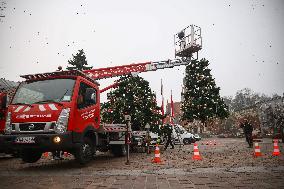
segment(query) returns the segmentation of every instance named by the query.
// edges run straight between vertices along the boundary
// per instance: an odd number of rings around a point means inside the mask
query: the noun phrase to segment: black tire
[[[184,146],[185,145],[191,144],[191,140],[187,138],[183,139]]]
[[[85,137],[78,147],[75,150],[75,154],[74,152],[75,159],[79,164],[84,165],[90,162],[93,158],[95,152],[94,149],[94,145],[91,139],[87,137]]]
[[[42,156],[42,152],[30,149],[26,149],[22,151],[20,156],[21,156],[22,161],[28,163],[34,163],[38,161],[41,157]]]
[[[111,145],[111,153],[115,156],[117,157],[126,156],[127,150],[126,145]]]

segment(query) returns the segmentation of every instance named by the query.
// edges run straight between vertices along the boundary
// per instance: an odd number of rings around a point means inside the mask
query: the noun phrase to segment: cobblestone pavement
[[[280,142],[281,157],[272,157],[273,147],[272,139],[266,139],[260,143],[261,150],[263,157],[253,158],[254,149],[249,148],[243,139],[215,139],[205,139],[198,142],[199,151],[202,157],[201,161],[192,160],[193,150],[193,145],[180,146],[176,145],[174,149],[161,150],[161,158],[164,163],[158,164],[152,164],[151,161],[155,154],[136,153],[132,153],[130,157],[130,165],[125,165],[125,157],[116,158],[109,154],[98,154],[96,158],[88,165],[84,167],[78,166],[71,157],[61,161],[53,161],[49,158],[43,158],[38,162],[34,164],[28,164],[22,163],[20,159],[4,157],[0,159],[0,188],[106,188],[150,188],[227,188],[284,188],[284,145]],[[205,145],[209,140],[216,141],[216,145]]]

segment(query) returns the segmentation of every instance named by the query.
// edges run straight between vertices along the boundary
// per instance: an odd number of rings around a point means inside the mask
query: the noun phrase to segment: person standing
[[[166,133],[167,141],[165,146],[165,150],[166,150],[169,144],[170,144],[172,148],[170,149],[174,149],[174,146],[172,142],[172,132],[173,126],[172,126],[168,124],[166,126]]]
[[[253,146],[253,140],[252,135],[253,127],[251,123],[246,119],[243,119],[245,120],[241,123],[240,127],[243,129],[246,139],[247,143],[248,141],[249,147],[250,148],[254,147]]]

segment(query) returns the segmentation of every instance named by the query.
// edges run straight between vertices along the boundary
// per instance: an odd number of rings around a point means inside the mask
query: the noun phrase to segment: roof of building
[[[19,83],[17,82],[7,80],[3,78],[0,78],[0,90],[2,91],[9,90],[9,89],[17,87]]]

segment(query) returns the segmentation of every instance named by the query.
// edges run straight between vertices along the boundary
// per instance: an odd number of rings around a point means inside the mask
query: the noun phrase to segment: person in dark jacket
[[[168,124],[166,125],[165,126],[165,132],[167,139],[166,146],[165,144],[165,149],[163,150],[166,150],[169,144],[173,147],[170,149],[174,149],[174,146],[172,142],[172,132],[173,126],[172,126]]]
[[[248,141],[249,147],[250,149],[253,145],[253,140],[252,135],[253,127],[251,123],[246,119],[243,119],[245,120],[241,123],[240,127],[243,129],[246,139],[247,143]]]

